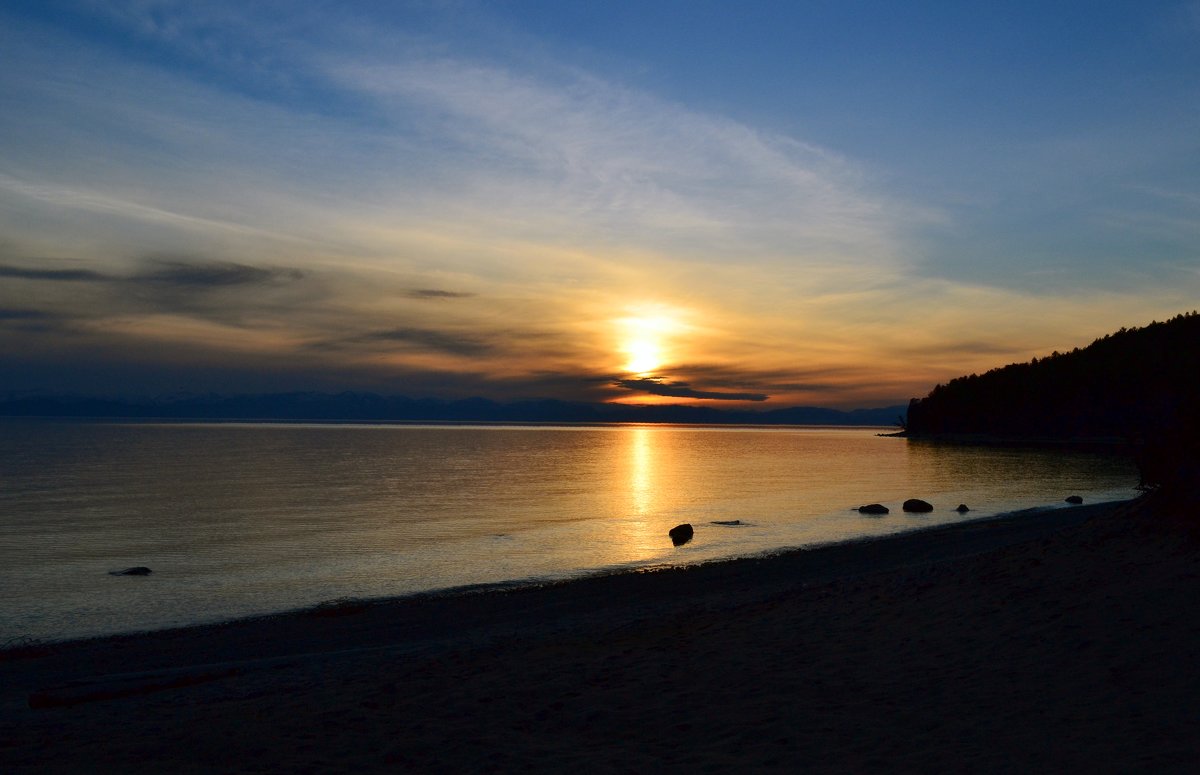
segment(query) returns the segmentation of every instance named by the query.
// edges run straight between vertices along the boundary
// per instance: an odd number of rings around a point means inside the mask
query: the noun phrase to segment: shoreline
[[[999,516],[760,558],[721,561],[683,568],[602,576],[513,590],[347,603],[225,624],[53,644],[22,657],[7,652],[0,664],[0,760],[8,771],[70,771],[86,764],[106,771],[137,763],[192,771],[286,769],[443,770],[626,770],[752,767],[836,771],[966,766],[983,770],[1091,764],[1100,770],[1181,768],[1200,754],[1200,737],[1193,731],[1200,671],[1190,656],[1200,641],[1200,625],[1185,612],[1199,590],[1195,534],[1144,514],[1154,504],[1143,498]]]
[[[686,564],[669,564],[624,568],[604,568],[565,578],[542,580],[535,578],[498,581],[378,597],[339,598],[299,607],[184,625],[58,638],[21,637],[12,645],[0,645],[0,664],[23,652],[54,650],[82,644],[98,644],[177,633],[201,635],[210,630],[257,626],[283,620],[313,616],[337,617],[342,612],[381,608],[391,611],[435,605],[440,602],[562,590],[569,595],[572,587],[599,584],[623,585],[620,579],[625,576],[662,579],[662,585],[679,584],[671,576],[684,574],[696,579],[725,576],[742,579],[755,572],[762,579],[798,572],[805,575],[821,567],[831,577],[889,570],[889,566],[868,569],[864,560],[856,557],[860,546],[878,561],[889,562],[902,551],[908,551],[908,544],[897,543],[889,549],[871,552],[874,544],[909,539],[915,546],[930,544],[917,552],[931,556],[932,543],[942,537],[966,539],[968,534],[978,532],[970,526],[1003,521],[1003,531],[990,530],[987,540],[973,542],[979,552],[999,547],[998,539],[1027,540],[1030,534],[1054,530],[1083,521],[1095,514],[1135,501],[1137,497],[1079,505],[1047,505],[971,518],[951,523],[907,528],[883,535],[869,535],[810,545],[765,551],[759,554],[708,559]],[[934,561],[949,557],[930,557]]]
[[[967,514],[942,513],[927,522],[928,514],[902,514],[898,506],[893,506],[890,532],[843,536],[725,555],[716,555],[683,560],[670,557],[512,578],[500,578],[452,586],[358,595],[334,595],[284,604],[279,607],[237,612],[207,611],[182,621],[131,623],[121,630],[113,627],[67,630],[61,634],[11,631],[0,636],[0,662],[13,653],[44,649],[73,643],[148,636],[161,632],[179,630],[194,631],[303,614],[315,609],[329,610],[339,607],[359,608],[382,605],[394,605],[478,595],[499,595],[531,589],[554,588],[613,576],[659,574],[690,570],[707,565],[722,566],[731,563],[768,561],[794,554],[807,556],[813,552],[879,541],[889,541],[911,533],[942,530],[977,522],[1036,518],[1038,514],[1074,512],[1082,507],[1056,502],[994,513],[982,507]],[[1130,499],[1112,490],[1101,493],[1086,493],[1086,497],[1107,498],[1111,500],[1090,502],[1084,508],[1117,503]],[[866,523],[879,524],[879,517],[858,514],[856,507],[845,510]],[[896,524],[896,518],[908,519],[908,523]],[[1065,518],[1061,513],[1056,520]]]

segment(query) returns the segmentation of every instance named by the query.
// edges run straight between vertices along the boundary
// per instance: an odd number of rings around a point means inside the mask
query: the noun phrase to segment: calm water
[[[77,424],[5,422],[0,429],[0,643],[23,637],[49,639],[156,628],[290,609],[344,597],[390,596],[473,584],[564,578],[594,572],[701,561],[887,533],[964,519],[951,510],[961,501],[973,507],[969,518],[1058,503],[1070,493],[1095,501],[1131,497],[1137,477],[1129,463],[1098,455],[937,446],[875,436],[877,429],[727,428],[664,426],[548,427]],[[666,536],[668,528],[685,520],[697,527],[694,541],[676,549]],[[898,505],[907,497],[922,497],[936,505],[933,515],[904,515]],[[887,517],[863,517],[851,508],[875,500],[893,508]],[[154,568],[149,577],[113,577],[106,572],[138,564]],[[713,526],[713,520],[742,520],[743,526]]]

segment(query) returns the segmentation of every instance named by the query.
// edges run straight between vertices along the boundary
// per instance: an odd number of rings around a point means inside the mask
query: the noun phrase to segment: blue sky
[[[572,398],[637,401],[769,397],[765,404],[870,405],[906,400],[953,376],[1080,345],[1104,333],[1192,309],[1200,289],[1200,3],[508,2],[287,3],[49,2],[0,8],[0,98],[0,390],[120,391],[358,389],[417,395]]]

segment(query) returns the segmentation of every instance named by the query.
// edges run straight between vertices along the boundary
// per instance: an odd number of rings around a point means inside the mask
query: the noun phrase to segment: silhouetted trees
[[[1079,349],[958,379],[936,386],[927,397],[911,401],[906,421],[911,435],[976,435],[1008,440],[1123,441],[1136,449],[1146,487],[1190,477],[1200,450],[1197,440],[1200,427],[1200,314],[1193,312],[1140,328],[1120,330]]]

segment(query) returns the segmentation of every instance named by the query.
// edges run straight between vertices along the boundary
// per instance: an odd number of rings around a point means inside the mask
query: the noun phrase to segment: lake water
[[[7,421],[0,426],[0,643],[152,629],[286,610],[341,598],[400,595],[479,584],[535,581],[755,554],[894,532],[1038,506],[1059,505],[1071,493],[1092,501],[1132,497],[1137,478],[1130,462],[1104,455],[936,445],[876,436],[880,429],[654,426],[407,426],[234,424],[85,424]],[[666,532],[681,521],[695,525],[695,539],[674,548]],[[932,514],[904,515],[899,504],[909,496],[932,501]],[[873,501],[892,507],[888,517],[866,517],[852,508]],[[149,577],[118,577],[107,572],[141,564],[154,570]],[[952,510],[962,501],[973,509],[965,518]],[[738,527],[711,524],[717,520],[740,520]]]

